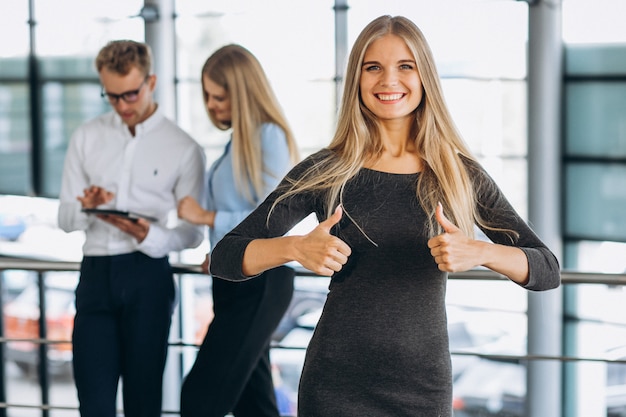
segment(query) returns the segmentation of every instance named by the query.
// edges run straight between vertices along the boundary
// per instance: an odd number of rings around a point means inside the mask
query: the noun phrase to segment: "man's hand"
[[[78,195],[77,200],[81,202],[83,208],[89,208],[87,209],[95,208],[100,205],[107,203],[114,198],[114,193],[110,192],[103,188],[98,186],[93,185],[88,188],[84,190],[84,194],[82,197]]]
[[[136,219],[129,219],[124,217],[113,215],[99,215],[96,217],[116,227],[120,230],[132,236],[140,243],[145,239],[149,231],[150,226],[150,222],[142,218]]]

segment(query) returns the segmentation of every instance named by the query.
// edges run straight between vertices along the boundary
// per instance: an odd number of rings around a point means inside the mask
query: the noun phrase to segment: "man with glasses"
[[[175,213],[178,201],[188,195],[203,202],[205,158],[202,148],[185,132],[164,116],[153,97],[157,78],[151,71],[151,50],[145,43],[122,40],[109,42],[99,53],[95,62],[103,90],[102,94],[114,110],[82,124],[72,135],[65,160],[58,218],[60,227],[66,231],[85,230],[85,238],[79,283],[76,290],[76,312],[73,335],[73,366],[81,417],[115,417],[118,381],[122,379],[124,413],[128,416],[157,417],[161,415],[162,381],[167,352],[169,330],[175,301],[175,287],[168,257],[170,252],[198,246],[203,241],[203,228],[176,219]]]

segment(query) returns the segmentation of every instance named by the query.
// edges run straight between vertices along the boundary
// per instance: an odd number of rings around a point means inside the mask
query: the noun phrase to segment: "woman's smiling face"
[[[376,116],[382,120],[402,119],[412,114],[419,105],[423,96],[423,89],[414,56],[402,38],[396,35],[388,34],[372,42],[366,51],[361,69],[360,82],[360,95],[365,106]]]
[[[231,101],[229,95],[224,88],[216,83],[205,75],[203,77],[203,84],[206,100],[205,104],[210,114],[218,121],[228,125],[232,123]]]

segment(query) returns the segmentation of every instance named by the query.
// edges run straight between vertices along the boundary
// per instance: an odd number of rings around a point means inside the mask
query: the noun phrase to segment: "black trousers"
[[[293,295],[294,269],[282,266],[265,272],[261,276],[242,282],[232,282],[213,278],[214,317],[197,355],[195,362],[183,383],[181,395],[181,417],[222,417],[231,411],[237,417],[279,417],[272,379],[269,355],[271,337],[288,307]]]
[[[176,291],[168,258],[155,259],[138,252],[114,256],[85,257],[82,262],[80,279],[76,291],[76,312],[73,334],[73,367],[81,417],[115,417],[118,383],[121,376],[124,411],[126,417],[160,417],[162,404],[162,381],[167,352],[168,338]]]

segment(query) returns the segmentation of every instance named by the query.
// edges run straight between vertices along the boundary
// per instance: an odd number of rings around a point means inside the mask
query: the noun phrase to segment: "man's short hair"
[[[151,75],[152,58],[151,49],[147,44],[130,40],[116,40],[110,42],[100,50],[96,58],[95,63],[97,71],[101,72],[103,68],[121,75],[127,75],[133,67],[137,68],[146,76]]]

